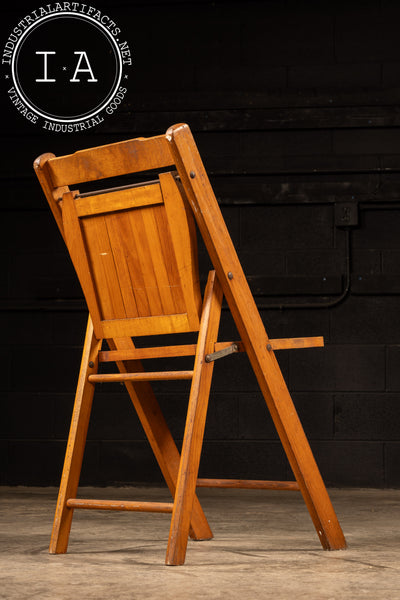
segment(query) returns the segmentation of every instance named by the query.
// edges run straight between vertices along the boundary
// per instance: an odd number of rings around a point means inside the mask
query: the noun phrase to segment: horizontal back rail
[[[127,174],[164,168],[175,164],[167,141],[164,136],[156,136],[148,139],[140,138],[78,151],[73,154],[60,157],[50,158],[47,162],[47,167],[54,187],[66,186],[115,177]]]
[[[143,336],[155,334],[159,335],[176,333],[177,331],[182,332],[188,332],[193,331],[188,321],[187,312],[181,314],[167,315],[120,319],[102,320],[101,324],[103,332],[103,337],[107,339],[116,337],[117,338]]]
[[[112,211],[124,210],[159,204],[163,203],[161,192],[158,185],[158,198],[155,192],[157,188],[145,185],[137,188],[127,188],[120,191],[115,191],[82,197],[81,195],[76,197],[75,204],[78,217],[100,214]]]

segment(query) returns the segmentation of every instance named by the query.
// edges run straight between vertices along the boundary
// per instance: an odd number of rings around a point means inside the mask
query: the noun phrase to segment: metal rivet
[[[189,176],[190,174],[190,178],[194,179],[196,176],[196,175],[194,171],[190,171]]]
[[[267,345],[267,350],[270,351],[272,350],[272,346],[269,342]]]
[[[233,278],[233,273],[231,272],[229,272],[227,273],[228,279],[232,280]]]
[[[88,368],[93,368],[94,366],[94,362],[92,361],[90,361],[88,366],[90,367]]]

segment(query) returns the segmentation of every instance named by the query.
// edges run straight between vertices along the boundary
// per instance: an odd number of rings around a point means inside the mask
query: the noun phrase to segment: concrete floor
[[[331,490],[330,494],[349,545],[346,551],[327,552],[322,550],[302,499],[299,493],[246,490],[199,490],[199,496],[215,535],[214,540],[206,542],[189,542],[186,563],[180,567],[165,567],[164,562],[169,526],[169,515],[94,511],[75,511],[68,554],[51,556],[47,552],[57,491],[52,488],[0,488],[0,598],[16,600],[37,598],[41,600],[94,599],[123,600],[170,599],[292,599],[323,600],[344,599],[400,599],[400,490]],[[80,496],[96,498],[170,500],[165,490],[156,488],[90,489],[80,489]]]

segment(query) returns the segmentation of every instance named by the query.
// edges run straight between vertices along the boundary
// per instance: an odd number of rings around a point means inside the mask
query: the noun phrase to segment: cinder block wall
[[[330,486],[400,486],[400,116],[400,46],[398,38],[400,11],[397,2],[287,2],[112,2],[113,18],[122,23],[135,55],[127,100],[122,109],[100,127],[84,134],[53,135],[23,121],[2,92],[1,228],[0,250],[3,278],[1,303],[2,357],[0,441],[2,484],[50,485],[59,482],[86,320],[79,285],[60,237],[32,171],[32,160],[42,152],[69,153],[77,149],[132,137],[158,134],[177,121],[190,123],[270,336],[277,337],[324,335],[326,348],[278,353],[278,358],[325,480]],[[245,356],[233,356],[217,362],[201,469],[202,475],[281,479],[293,477]],[[100,387],[95,403],[81,483],[104,484],[161,481],[157,466],[122,386]],[[174,382],[156,385],[158,397],[178,443],[182,436],[187,384]],[[4,35],[23,15],[8,4],[4,9]],[[220,338],[235,337],[235,327],[225,310]],[[208,258],[201,252],[202,279],[206,277]]]

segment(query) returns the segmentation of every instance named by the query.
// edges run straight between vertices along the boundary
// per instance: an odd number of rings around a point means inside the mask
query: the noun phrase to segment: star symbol
[[[63,71],[66,71],[67,69],[67,68],[65,65],[63,68]]]
[[[7,73],[5,76],[5,79],[9,79],[9,75]]]
[[[126,73],[124,76],[125,79],[128,79],[128,75]]]

